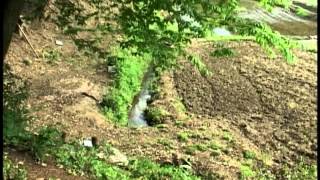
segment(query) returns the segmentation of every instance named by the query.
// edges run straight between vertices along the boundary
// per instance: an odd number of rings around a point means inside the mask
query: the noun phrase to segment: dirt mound
[[[292,161],[296,161],[302,156],[307,159],[314,162],[317,156],[316,127],[316,100],[317,86],[316,81],[317,69],[315,54],[303,52],[296,52],[299,61],[294,65],[287,64],[281,57],[271,60],[264,53],[259,46],[251,42],[229,42],[226,46],[233,49],[237,55],[231,58],[219,58],[211,57],[208,53],[214,51],[212,44],[193,44],[191,51],[199,54],[207,65],[213,72],[213,76],[209,78],[202,77],[188,62],[183,62],[183,67],[175,73],[175,82],[177,90],[188,110],[196,114],[214,116],[221,115],[229,118],[234,125],[241,129],[246,137],[250,139],[262,148],[273,151],[276,161],[286,162],[291,165]]]

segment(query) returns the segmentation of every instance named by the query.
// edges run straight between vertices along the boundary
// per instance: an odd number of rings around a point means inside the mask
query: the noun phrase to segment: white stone
[[[56,45],[63,46],[63,42],[60,40],[56,40],[55,43]]]

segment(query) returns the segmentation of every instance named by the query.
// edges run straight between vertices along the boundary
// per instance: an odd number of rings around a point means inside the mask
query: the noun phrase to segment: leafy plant
[[[4,144],[14,146],[20,146],[20,148],[25,148],[29,145],[26,144],[27,140],[31,135],[25,129],[29,119],[28,112],[27,108],[25,107],[23,103],[28,96],[28,92],[27,83],[19,77],[15,75],[10,71],[10,67],[6,64],[4,64],[4,68],[3,97],[3,121],[4,121],[3,125],[4,135],[3,133]]]
[[[155,106],[151,107],[150,107],[146,109],[145,114],[146,121],[147,121],[149,125],[154,125],[163,123],[163,119],[168,113],[168,112],[164,110],[165,109],[158,107],[153,107]]]
[[[317,166],[315,165],[309,165],[302,161],[300,161],[296,166],[291,169],[287,168],[284,169],[284,175],[286,179],[293,180],[298,180],[303,179],[308,180],[317,179]]]
[[[3,176],[4,180],[12,180],[10,179],[19,180],[27,180],[27,171],[21,166],[23,165],[17,164],[15,165],[8,157],[6,153],[5,153],[3,157],[4,157],[3,162]]]
[[[273,7],[278,6],[286,8],[284,9],[289,9],[290,5],[291,7],[292,1],[293,0],[259,0],[260,4],[266,9],[269,11],[272,11]]]
[[[49,64],[50,63],[55,63],[55,62],[60,60],[61,56],[61,53],[56,49],[49,49],[51,50],[47,50],[43,52],[43,58],[47,60]]]
[[[64,143],[63,138],[63,134],[55,128],[53,127],[47,126],[49,127],[45,127],[40,130],[36,136],[35,134],[32,138],[31,145],[31,150],[37,160],[44,160],[46,154],[51,154]]]
[[[226,57],[233,56],[235,54],[233,50],[229,48],[223,47],[218,49],[217,49],[213,52],[211,54],[212,56],[217,57]]]
[[[177,136],[180,141],[184,142],[188,141],[189,137],[189,133],[185,132],[181,132],[177,134]]]
[[[234,140],[232,134],[228,132],[224,132],[222,138],[223,139],[229,142],[232,142]]]
[[[234,30],[241,34],[241,35],[250,36],[255,36],[255,39],[257,43],[265,49],[270,56],[271,57],[275,57],[275,54],[274,49],[278,50],[281,53],[288,63],[294,63],[296,59],[296,58],[293,53],[293,49],[298,47],[298,44],[291,40],[283,36],[278,32],[277,31],[273,31],[268,25],[260,22],[253,22],[246,20],[236,20],[235,25],[236,26]]]
[[[301,17],[305,17],[309,15],[308,11],[301,7],[298,7],[296,10],[296,14]]]
[[[143,159],[138,159],[131,161],[130,165],[129,166],[129,170],[131,173],[131,178],[135,178],[142,177],[145,179],[167,179],[178,180],[183,179],[190,180],[194,180],[201,179],[188,171],[181,168],[179,168],[167,165],[162,166],[151,161],[147,159],[141,158]]]
[[[190,55],[189,54],[188,59],[192,64],[193,65],[198,69],[202,76],[211,76],[212,74],[212,73],[201,60],[199,56],[195,55]]]
[[[244,151],[243,153],[243,157],[247,159],[254,159],[256,156],[254,152],[250,151]]]
[[[251,169],[252,168],[246,165],[241,165],[240,168],[240,179],[244,179],[242,180],[246,179],[251,178],[256,176],[256,172]]]

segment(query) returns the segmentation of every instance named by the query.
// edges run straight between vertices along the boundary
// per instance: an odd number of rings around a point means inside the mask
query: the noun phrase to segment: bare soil
[[[317,157],[317,131],[316,120],[317,66],[316,55],[311,53],[296,51],[298,59],[297,63],[293,65],[289,65],[280,57],[273,60],[269,59],[261,49],[255,43],[249,42],[228,42],[226,46],[233,49],[237,55],[231,58],[216,58],[209,55],[209,52],[213,52],[215,49],[211,43],[200,44],[194,43],[190,51],[195,52],[201,56],[209,68],[213,73],[213,77],[203,77],[187,62],[183,62],[181,66],[181,70],[175,73],[175,82],[177,90],[187,108],[190,112],[204,116],[208,115],[212,117],[222,116],[230,120],[233,126],[239,128],[242,132],[243,136],[255,144],[260,148],[271,152],[276,163],[280,164],[285,163],[293,165],[301,156],[314,163]],[[222,121],[219,123],[226,123]]]

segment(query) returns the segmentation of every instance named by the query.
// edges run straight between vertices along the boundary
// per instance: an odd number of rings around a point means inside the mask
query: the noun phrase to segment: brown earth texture
[[[283,172],[285,168],[295,169],[301,161],[308,165],[315,165],[317,157],[317,54],[296,49],[297,63],[290,65],[279,55],[273,59],[269,58],[263,49],[251,41],[224,41],[223,46],[232,50],[235,55],[228,57],[215,57],[211,55],[219,46],[215,42],[193,41],[188,50],[200,57],[212,73],[210,77],[203,76],[184,58],[179,59],[179,68],[173,71],[164,73],[159,80],[160,93],[151,105],[162,109],[167,112],[162,125],[140,128],[120,127],[105,117],[98,103],[107,93],[113,78],[108,72],[107,65],[103,59],[89,57],[78,49],[74,41],[57,27],[53,20],[55,7],[51,3],[45,11],[46,20],[34,21],[26,29],[26,35],[40,57],[37,58],[24,37],[14,34],[4,62],[7,69],[4,74],[4,82],[10,84],[5,93],[15,97],[22,88],[28,95],[21,105],[28,110],[29,119],[26,130],[34,134],[46,126],[53,126],[64,133],[66,142],[79,141],[84,138],[95,137],[99,145],[105,142],[120,150],[128,159],[139,157],[146,157],[160,164],[169,164],[173,166],[186,166],[203,179],[240,179],[243,172],[243,165],[250,165],[257,175],[252,179],[263,179],[267,176],[271,179],[287,179]],[[41,163],[37,162],[30,152],[21,150],[16,147],[4,146],[4,151],[13,163],[22,165],[27,171],[27,179],[47,180],[52,179],[93,179],[90,174],[75,174],[62,167],[53,159]],[[254,152],[256,158],[250,159],[244,157],[244,152]],[[48,53],[52,55],[59,54],[54,58],[49,58]],[[56,40],[62,41],[63,45],[57,45]],[[112,44],[113,39],[109,39],[108,45]],[[187,138],[181,138],[183,134],[187,134]]]

